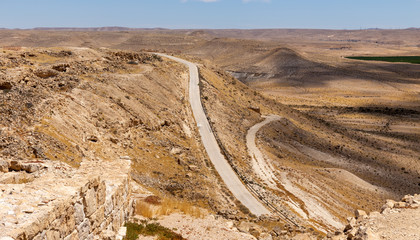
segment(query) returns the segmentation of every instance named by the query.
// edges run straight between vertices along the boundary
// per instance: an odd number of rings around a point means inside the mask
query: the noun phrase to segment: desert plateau
[[[101,28],[64,28],[0,29],[0,239],[207,239],[310,240],[314,239],[355,240],[420,240],[420,28],[396,29],[328,30],[314,29],[186,29],[105,27]]]

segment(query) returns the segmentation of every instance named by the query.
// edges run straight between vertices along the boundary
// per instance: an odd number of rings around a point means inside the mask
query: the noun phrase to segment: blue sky
[[[311,28],[334,29],[387,28],[397,28],[420,27],[420,0],[1,0],[0,17],[0,28],[66,27],[86,27],[119,26],[138,28],[150,28],[154,27],[173,28]]]

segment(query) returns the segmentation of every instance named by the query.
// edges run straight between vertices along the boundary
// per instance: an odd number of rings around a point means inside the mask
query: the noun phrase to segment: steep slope
[[[345,223],[345,218],[351,215],[355,207],[370,210],[377,209],[385,198],[397,198],[405,194],[420,192],[418,184],[419,168],[416,158],[418,150],[414,147],[394,146],[393,150],[386,149],[387,141],[374,138],[366,134],[346,129],[292,109],[275,101],[265,98],[225,73],[208,64],[200,68],[203,88],[203,103],[213,124],[213,128],[225,149],[232,164],[243,178],[258,190],[262,196],[274,205],[288,217],[300,224],[304,223],[319,230],[337,229],[341,226],[335,222]],[[262,121],[261,115],[277,114],[285,118],[266,125],[258,132],[256,142],[265,158],[274,168],[271,174],[277,178],[277,187],[269,187],[264,180],[259,178],[258,173],[254,171],[252,163],[246,147],[246,132],[255,124]]]
[[[47,159],[63,161],[76,167],[84,159],[90,160],[109,161],[128,155],[133,161],[132,177],[137,181],[153,189],[156,193],[174,197],[216,211],[235,208],[235,203],[229,199],[227,192],[214,173],[203,149],[200,144],[187,99],[188,74],[183,66],[152,55],[103,49],[97,50],[83,48],[25,49],[5,49],[0,53],[1,119],[0,149],[2,158],[11,159]]]

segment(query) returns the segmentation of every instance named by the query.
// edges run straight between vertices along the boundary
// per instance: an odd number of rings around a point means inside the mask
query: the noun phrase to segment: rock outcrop
[[[10,167],[15,171],[33,172],[34,181],[24,184],[0,184],[0,237],[7,237],[13,239],[105,239],[111,236],[114,238],[132,211],[132,202],[130,198],[131,191],[129,174],[131,160],[120,159],[112,162],[100,161],[83,161],[79,169],[74,169],[64,163],[45,160],[30,163],[23,161],[11,161]]]

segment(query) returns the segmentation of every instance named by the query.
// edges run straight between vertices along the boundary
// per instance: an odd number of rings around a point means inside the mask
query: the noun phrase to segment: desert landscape
[[[0,239],[328,239],[419,239],[420,171],[420,65],[415,62],[404,62],[409,57],[420,56],[420,29],[316,30],[310,29],[202,30],[138,29],[110,27],[106,28],[43,28],[23,30],[0,29],[0,190]],[[377,57],[400,57],[403,61],[389,62]],[[362,57],[375,57],[366,61]]]

